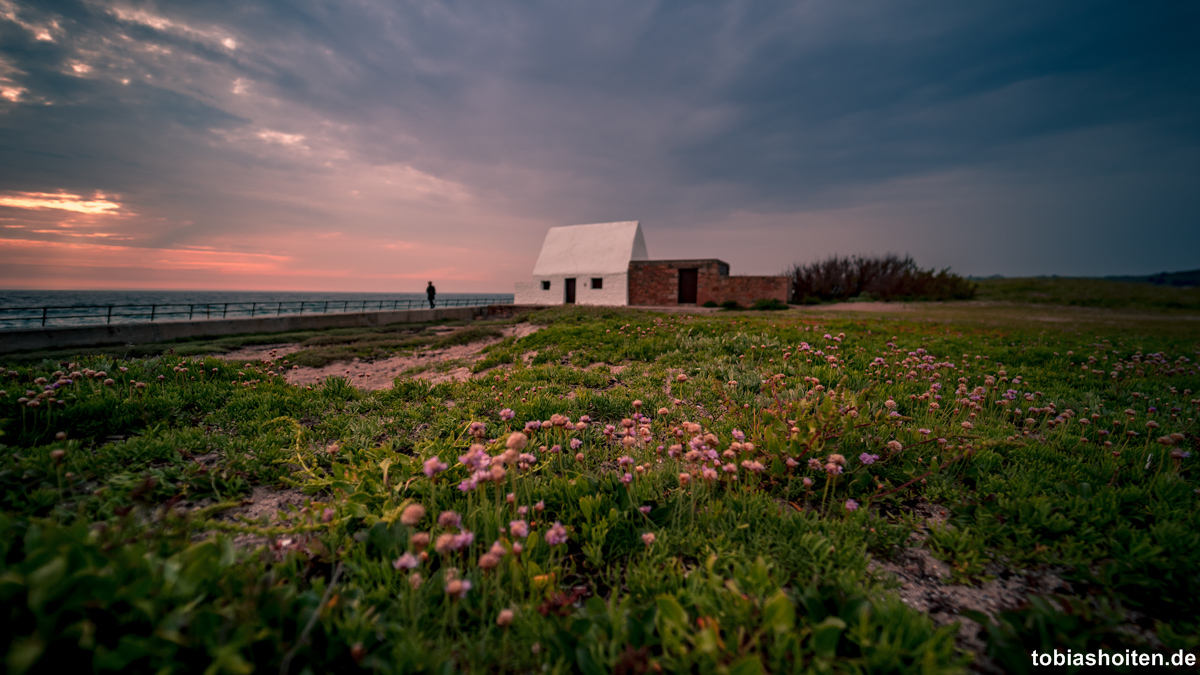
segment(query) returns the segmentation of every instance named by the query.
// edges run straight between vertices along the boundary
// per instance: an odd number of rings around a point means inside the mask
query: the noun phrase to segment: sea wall
[[[213,320],[179,321],[93,326],[61,327],[0,331],[0,353],[36,350],[121,344],[144,344],[176,340],[250,334],[351,327],[373,327],[391,324],[493,318],[511,315],[525,308],[514,305],[488,305],[483,306],[373,312],[282,316]]]

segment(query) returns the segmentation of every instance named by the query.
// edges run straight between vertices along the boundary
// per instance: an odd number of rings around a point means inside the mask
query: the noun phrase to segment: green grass
[[[80,354],[34,363],[10,360],[0,399],[0,651],[14,674],[73,669],[196,672],[320,672],[365,669],[384,672],[962,672],[971,658],[956,642],[956,631],[903,604],[871,560],[895,559],[903,546],[923,546],[950,566],[953,584],[982,584],[994,573],[1052,569],[1068,583],[1054,595],[981,620],[990,657],[1008,671],[1028,670],[1031,649],[1198,649],[1200,639],[1200,502],[1196,469],[1200,342],[1194,329],[1161,330],[1158,320],[1079,323],[991,320],[979,313],[953,317],[820,315],[794,311],[687,316],[576,307],[530,314],[543,330],[490,347],[471,381],[437,384],[399,377],[393,389],[366,393],[335,377],[314,388],[288,386],[272,362],[249,366],[162,352],[135,358]],[[499,463],[510,435],[531,420],[557,420],[535,432],[500,480],[460,490],[472,473],[459,459],[475,440]],[[228,516],[256,488],[302,490],[304,505],[269,523]],[[414,534],[454,535],[460,530],[437,519],[453,510],[474,539],[457,550],[417,549]],[[358,344],[364,350],[386,332],[307,334],[312,352]],[[950,513],[922,542],[908,536],[924,524],[913,510],[929,502]],[[421,346],[490,335],[495,327],[471,326],[472,335],[419,336]],[[710,448],[720,454],[714,478],[705,478],[703,459]],[[422,469],[435,456],[449,466],[431,480]],[[410,524],[404,510],[416,503],[427,513]],[[528,536],[509,525],[524,519]]]
[[[1193,287],[1187,288],[1086,278],[1031,277],[1029,278],[989,279],[976,282],[978,286],[976,298],[980,300],[1106,308],[1119,308],[1162,311],[1179,310],[1200,311],[1200,288]]]
[[[123,359],[128,357],[185,356],[224,354],[245,347],[285,344],[300,344],[305,348],[292,361],[301,365],[320,366],[339,361],[379,359],[421,348],[441,348],[501,335],[499,327],[511,323],[511,319],[475,321],[470,327],[460,320],[420,323],[399,323],[378,327],[362,327],[235,335],[217,338],[194,338],[143,344],[113,345],[87,348],[86,352],[92,355]],[[28,364],[69,359],[80,353],[80,348],[36,350],[0,356],[10,364]],[[433,326],[456,328],[454,332],[430,331]]]

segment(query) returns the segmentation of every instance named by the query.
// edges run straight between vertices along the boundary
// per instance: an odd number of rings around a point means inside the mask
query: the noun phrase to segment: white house
[[[543,305],[562,304],[607,305],[629,305],[628,288],[630,261],[649,259],[639,221],[627,221],[555,227],[549,229],[533,271],[533,282],[517,282],[514,303]]]

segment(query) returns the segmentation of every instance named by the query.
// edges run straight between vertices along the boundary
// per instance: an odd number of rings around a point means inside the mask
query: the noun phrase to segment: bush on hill
[[[974,298],[976,286],[965,278],[946,269],[937,272],[919,268],[911,258],[890,254],[884,257],[836,256],[805,265],[796,264],[786,273],[790,278],[791,303],[804,304],[861,297],[887,301],[898,300],[945,300]]]

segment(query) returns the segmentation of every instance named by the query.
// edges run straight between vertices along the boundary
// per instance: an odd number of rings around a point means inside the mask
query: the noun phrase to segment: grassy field
[[[130,357],[152,357],[166,355],[184,356],[224,354],[241,348],[284,343],[299,344],[303,351],[291,359],[295,363],[310,366],[318,366],[356,358],[368,360],[420,349],[439,348],[500,335],[498,327],[511,322],[503,319],[475,322],[465,330],[447,334],[433,328],[462,328],[466,322],[457,320],[423,323],[398,323],[380,327],[362,327],[235,335],[219,338],[185,339],[136,345],[110,345],[87,350],[90,355],[124,359]],[[79,353],[78,349],[47,349],[0,356],[11,363],[24,364],[73,358]]]
[[[1091,320],[1045,320],[1045,311],[966,304],[881,315],[804,311],[670,315],[621,310],[553,310],[528,315],[542,330],[489,347],[470,381],[435,385],[400,377],[390,390],[366,393],[334,377],[312,387],[289,386],[280,374],[296,360],[241,363],[201,357],[205,344],[136,357],[79,354],[40,361],[9,359],[0,400],[0,600],[0,650],[13,674],[83,669],[141,672],[666,672],[898,672],[1029,671],[1031,650],[1200,650],[1200,482],[1196,474],[1200,333],[1186,320],[1087,311]],[[294,337],[330,359],[354,341],[312,334]],[[459,337],[410,334],[380,349],[414,349]]]
[[[1177,310],[1200,311],[1200,287],[1176,287],[1098,279],[1053,277],[991,279],[976,281],[978,300],[1109,308],[1118,308],[1165,311]]]

